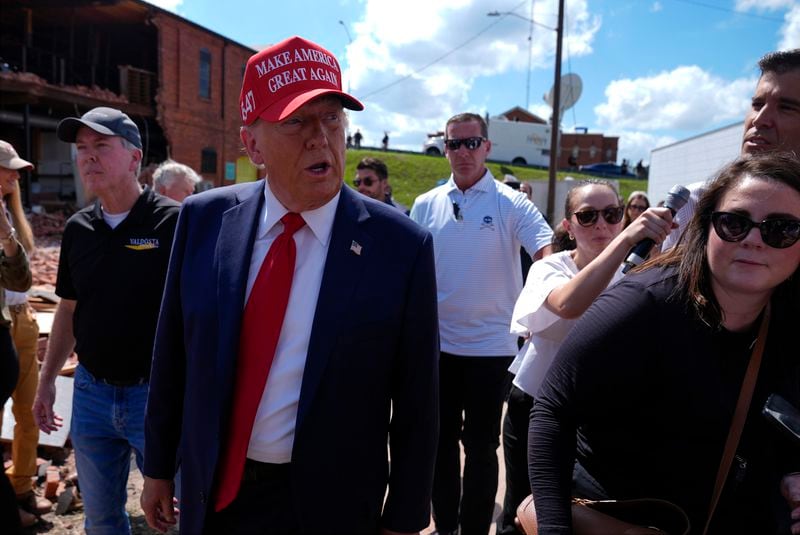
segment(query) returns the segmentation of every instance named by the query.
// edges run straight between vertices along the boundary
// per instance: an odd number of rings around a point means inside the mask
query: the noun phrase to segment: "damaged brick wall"
[[[156,13],[152,21],[158,29],[159,63],[159,87],[156,98],[157,106],[157,120],[161,124],[170,147],[172,158],[190,166],[216,185],[225,185],[225,162],[233,163],[243,154],[239,135],[240,117],[238,101],[244,64],[253,51],[163,13]],[[200,49],[208,50],[211,58],[210,83],[210,98],[200,97]],[[212,172],[201,172],[201,156],[204,148],[216,151],[216,169]]]

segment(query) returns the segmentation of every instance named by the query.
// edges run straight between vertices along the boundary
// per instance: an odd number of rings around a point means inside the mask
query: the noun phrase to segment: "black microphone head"
[[[664,206],[670,209],[674,213],[678,212],[689,200],[691,194],[689,189],[680,185],[675,185],[669,190]]]

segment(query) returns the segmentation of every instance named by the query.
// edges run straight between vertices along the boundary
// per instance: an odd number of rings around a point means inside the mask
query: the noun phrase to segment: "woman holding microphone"
[[[671,230],[671,214],[667,208],[650,208],[623,230],[624,206],[611,183],[603,180],[588,180],[580,183],[568,192],[565,205],[565,217],[561,223],[573,248],[555,253],[534,263],[529,273],[525,286],[518,299],[512,316],[511,331],[528,339],[509,369],[515,374],[503,427],[503,439],[506,468],[506,492],[501,533],[513,533],[513,521],[517,506],[530,492],[527,476],[527,449],[528,425],[533,399],[564,338],[577,320],[605,288],[622,277],[621,264],[632,247],[647,237],[659,244]]]

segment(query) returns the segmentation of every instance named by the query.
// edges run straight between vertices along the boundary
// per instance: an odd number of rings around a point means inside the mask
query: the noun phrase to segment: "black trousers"
[[[206,535],[224,534],[229,535],[298,535],[300,531],[291,499],[290,484],[290,464],[277,465],[252,461],[247,459],[242,482],[237,496],[229,506],[219,512],[210,511],[207,516],[204,531]]]
[[[528,474],[527,450],[528,446],[528,433],[530,413],[533,406],[533,398],[520,389],[512,385],[508,396],[506,413],[503,422],[503,446],[505,469],[505,480],[506,488],[502,516],[498,522],[497,535],[515,535],[520,533],[516,528],[514,521],[517,507],[531,492]]]
[[[500,441],[500,424],[503,404],[509,384],[508,367],[514,357],[472,357],[458,356],[442,352],[440,358],[440,435],[434,477],[432,500],[434,521],[439,532],[455,531],[460,526],[462,535],[487,535],[491,526],[498,481],[498,466],[497,451]],[[463,445],[465,457],[462,491],[459,439]]]
[[[15,388],[18,379],[19,367],[17,357],[8,327],[0,324],[0,411]],[[0,471],[0,529],[4,533],[16,534],[20,532],[21,528],[15,493],[4,471]],[[0,291],[4,291],[1,286]]]

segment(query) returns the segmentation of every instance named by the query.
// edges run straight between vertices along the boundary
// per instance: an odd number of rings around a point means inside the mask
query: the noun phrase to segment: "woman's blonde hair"
[[[22,204],[19,182],[15,182],[15,186],[12,191],[4,195],[7,208],[11,215],[13,226],[16,230],[19,240],[29,257],[34,251],[35,247],[32,229],[25,215]]]

